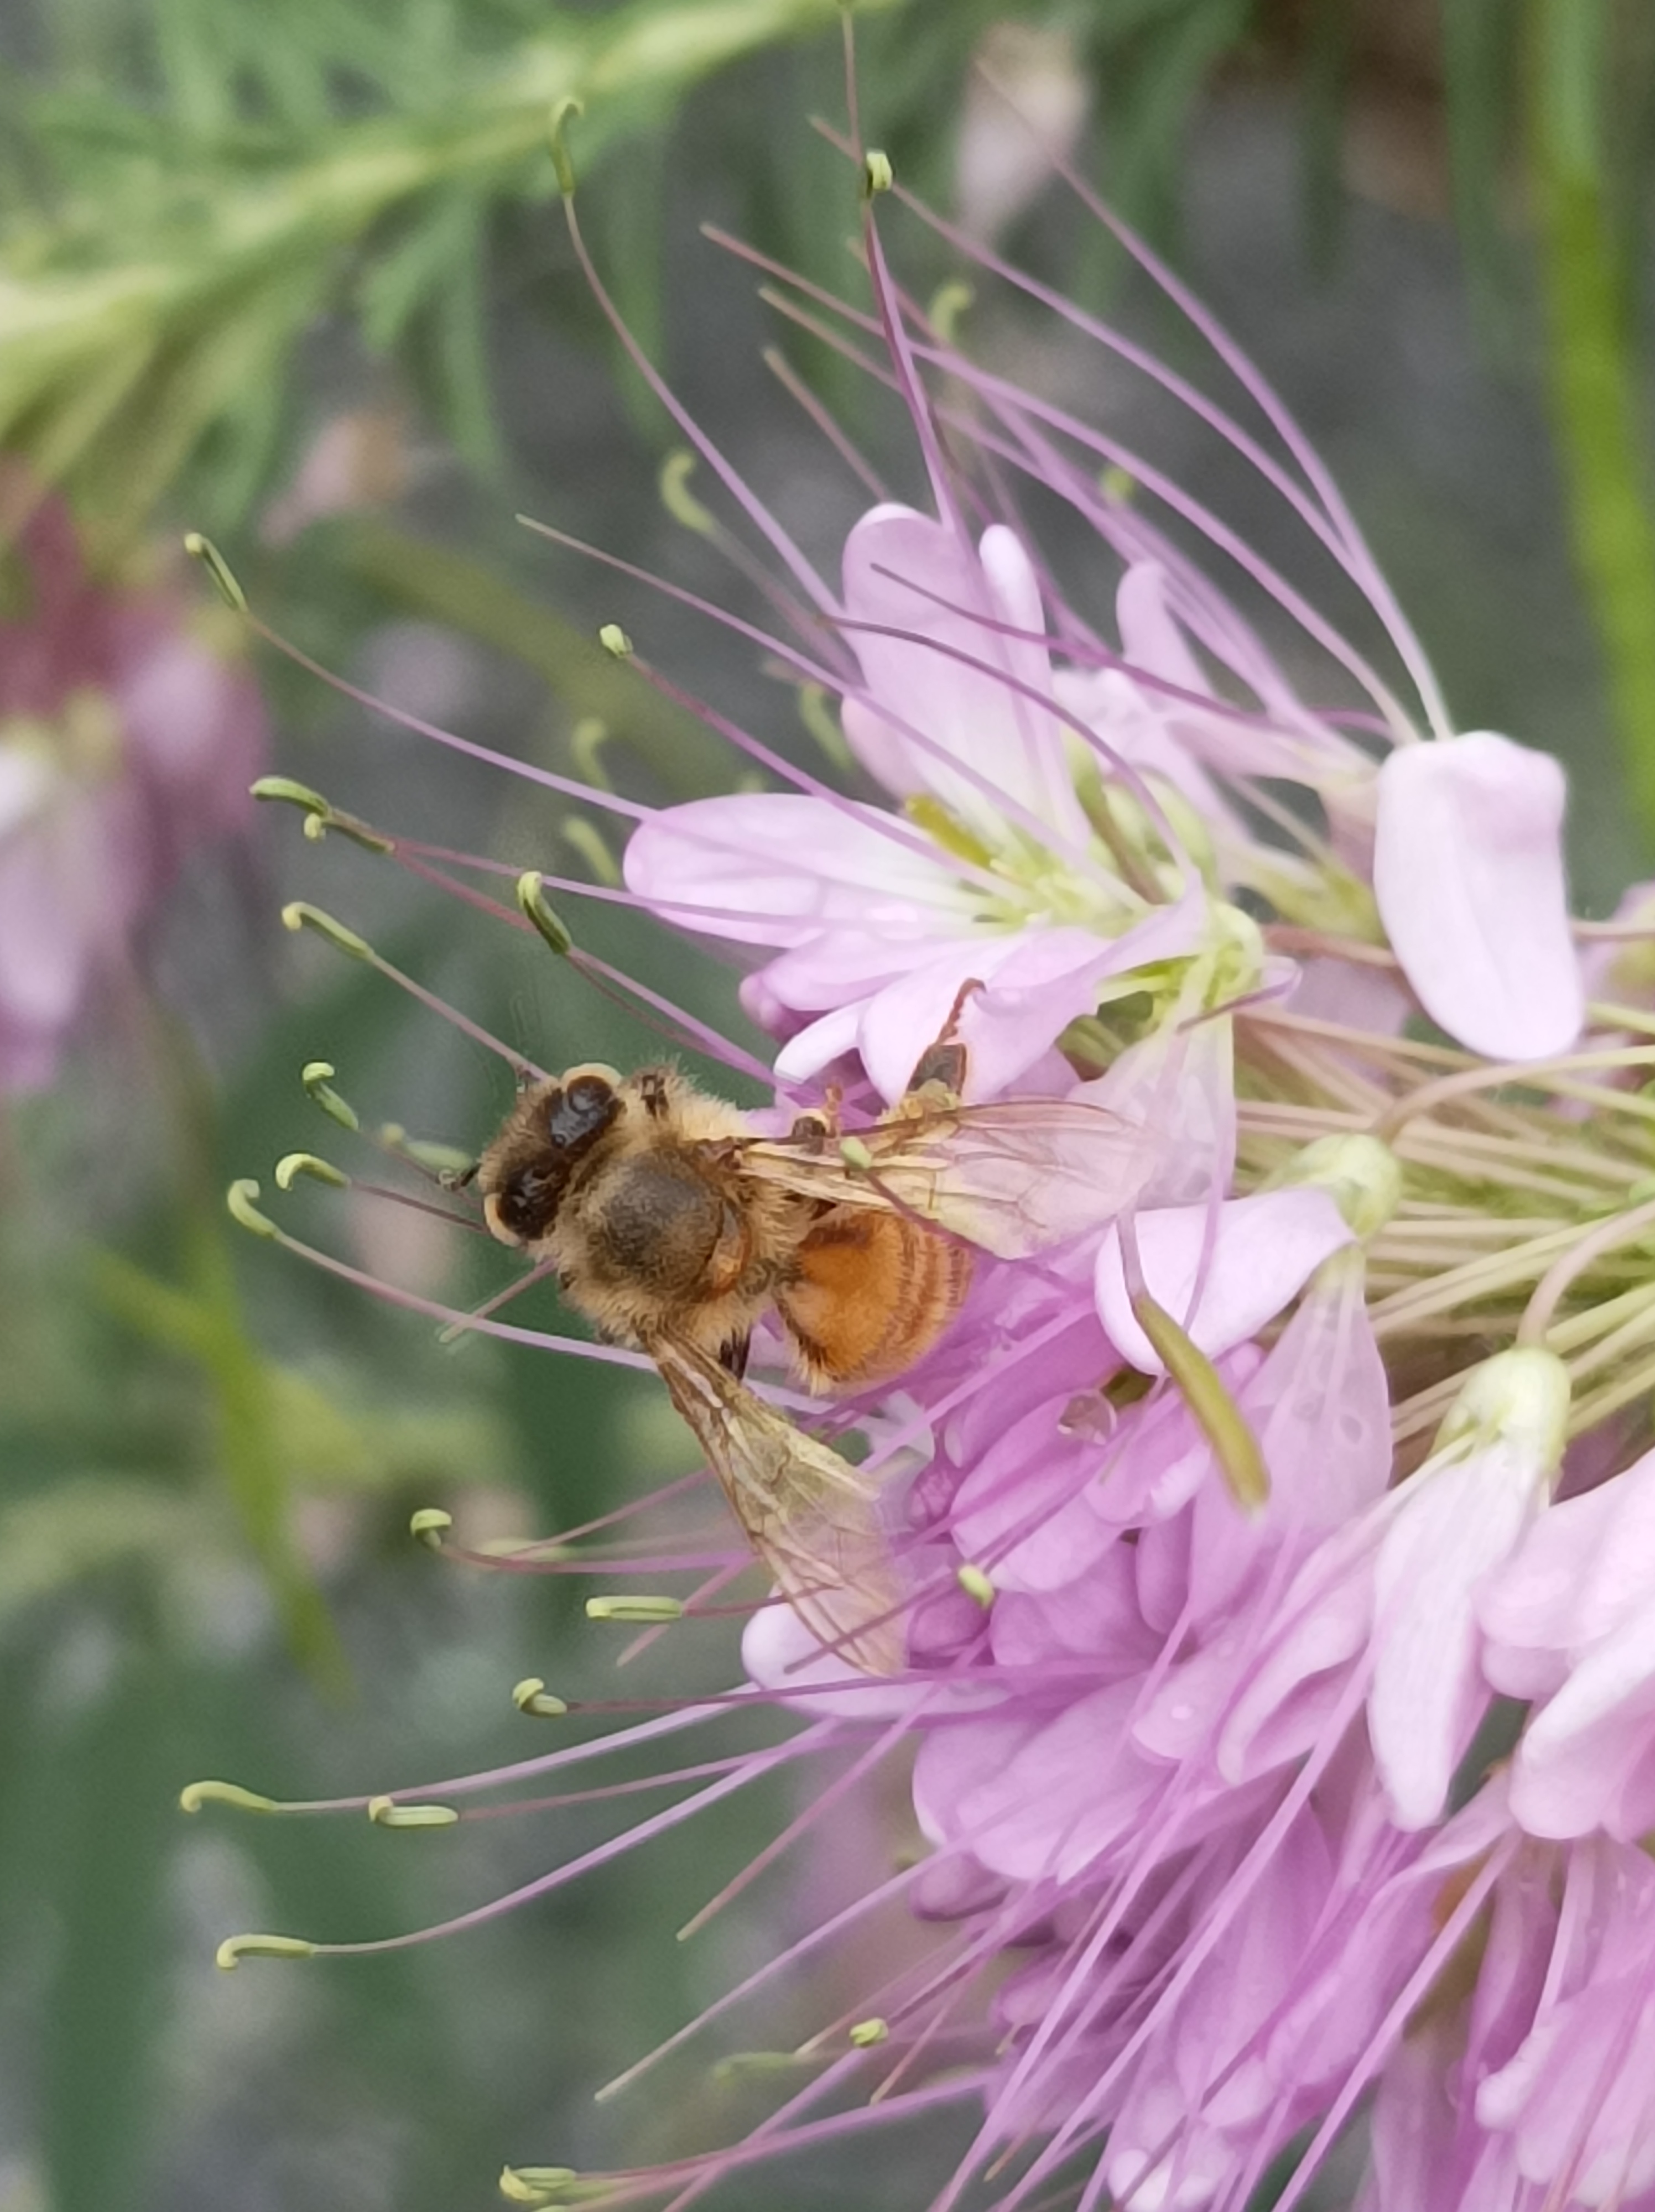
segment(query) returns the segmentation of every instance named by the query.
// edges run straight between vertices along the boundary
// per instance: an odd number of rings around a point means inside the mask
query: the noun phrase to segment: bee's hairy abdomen
[[[776,1292],[776,1310],[792,1338],[812,1387],[856,1386],[899,1376],[928,1350],[958,1312],[970,1283],[972,1256],[962,1245],[898,1214],[845,1206],[829,1210],[801,1237],[787,1280]]]

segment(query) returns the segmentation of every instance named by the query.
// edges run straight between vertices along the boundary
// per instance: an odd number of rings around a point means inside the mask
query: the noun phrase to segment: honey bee
[[[758,1395],[743,1382],[751,1330],[768,1314],[776,1318],[806,1385],[818,1392],[888,1382],[910,1367],[942,1336],[966,1299],[976,1251],[1023,1257],[1110,1218],[1142,1183],[1136,1130],[1098,1107],[1042,1099],[963,1105],[964,1050],[945,1036],[922,1058],[906,1096],[873,1126],[847,1135],[834,1107],[800,1116],[785,1137],[756,1134],[747,1115],[662,1065],[624,1075],[591,1063],[526,1088],[479,1161],[474,1179],[493,1235],[556,1272],[563,1294],[607,1339],[643,1350],[657,1367],[755,1551],[816,1638],[867,1672],[890,1673],[903,1664],[902,1589],[880,1528],[877,1485]]]

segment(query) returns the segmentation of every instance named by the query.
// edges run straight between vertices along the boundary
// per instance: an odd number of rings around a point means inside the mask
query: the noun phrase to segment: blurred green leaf
[[[56,1954],[41,2028],[40,2122],[53,2212],[118,2212],[141,2201],[161,2042],[152,2030],[161,2002],[161,1907],[175,1796],[157,1770],[156,1752],[167,1733],[168,1686],[161,1662],[135,1638],[120,1654],[105,1692],[66,1720],[60,1733],[53,1777],[55,1802],[44,1810],[52,1832],[47,1906],[56,1922]]]
[[[111,1253],[96,1255],[92,1274],[104,1302],[133,1326],[190,1353],[211,1385],[216,1420],[216,1458],[254,1553],[268,1579],[294,1653],[322,1683],[337,1691],[347,1685],[343,1651],[321,1595],[294,1541],[291,1523],[292,1487],[287,1472],[276,1403],[265,1364],[246,1334],[222,1234],[201,1224],[192,1241],[197,1286],[192,1295],[174,1291]]]
[[[1631,315],[1629,274],[1615,231],[1604,149],[1609,87],[1615,58],[1614,19],[1605,0],[1530,0],[1528,66],[1529,141],[1549,336],[1549,366],[1554,423],[1563,460],[1574,550],[1606,658],[1623,760],[1646,836],[1655,836],[1655,521],[1651,510],[1652,478]]]
[[[153,1576],[198,1559],[211,1534],[204,1528],[201,1500],[173,1485],[107,1475],[88,1474],[59,1480],[44,1492],[14,1501],[0,1513],[0,1633],[29,1605],[113,1571],[136,1563]]]
[[[407,7],[392,13],[285,0],[277,12],[297,43],[286,50],[265,13],[163,0],[152,21],[159,112],[146,115],[109,92],[39,96],[27,112],[37,160],[53,183],[12,213],[0,245],[0,441],[123,523],[137,523],[218,424],[267,404],[296,338],[327,306],[347,303],[382,340],[429,321],[442,419],[474,459],[492,450],[491,412],[483,348],[482,236],[496,204],[553,196],[548,132],[555,104],[569,96],[585,101],[575,160],[590,166],[623,137],[650,125],[694,80],[764,44],[820,29],[837,18],[837,0],[643,0],[606,13],[537,11],[532,33],[505,43],[496,9],[470,50],[457,37],[479,14]],[[227,493],[246,499],[258,435],[242,439],[243,466],[231,483],[193,487],[210,526],[235,520]],[[353,295],[354,257],[401,227],[390,263]]]
[[[674,799],[703,795],[728,787],[727,747],[700,722],[660,696],[646,682],[575,626],[516,588],[508,577],[473,557],[385,525],[350,521],[332,533],[343,563],[402,611],[437,619],[515,659],[540,676],[574,720],[593,717],[642,757]]]
[[[1512,236],[1500,210],[1508,160],[1517,139],[1517,99],[1522,13],[1506,0],[1442,0],[1444,89],[1455,215],[1477,307],[1486,329],[1499,333],[1500,304],[1514,287],[1517,272]]]

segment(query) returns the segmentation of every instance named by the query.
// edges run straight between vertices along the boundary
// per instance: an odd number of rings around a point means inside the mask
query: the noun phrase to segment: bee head
[[[572,1067],[558,1079],[533,1086],[520,1097],[500,1133],[484,1153],[478,1176],[486,1224],[498,1240],[515,1247],[534,1243],[549,1233],[573,1170],[617,1121],[624,1108],[618,1094],[621,1077],[611,1067],[594,1064]]]

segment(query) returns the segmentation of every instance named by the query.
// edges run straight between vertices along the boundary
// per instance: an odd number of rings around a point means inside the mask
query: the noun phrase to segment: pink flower
[[[952,528],[905,508],[885,505],[866,514],[846,543],[844,614],[864,681],[843,697],[844,735],[871,775],[909,806],[909,823],[861,804],[766,793],[694,802],[642,824],[626,848],[627,884],[665,916],[710,934],[782,949],[751,981],[751,1010],[790,1033],[776,1065],[783,1079],[800,1080],[854,1052],[887,1099],[901,1095],[923,1040],[936,1036],[964,991],[958,1031],[971,1050],[973,1097],[991,1096],[1029,1071],[1070,1022],[1133,985],[1133,971],[1193,954],[1207,931],[1202,901],[1189,894],[1154,906],[1116,875],[1097,843],[1076,793],[1056,704],[1039,587],[1025,552],[1009,528],[994,526],[974,552]]]
[[[1588,1494],[1557,1504],[1530,1529],[1521,1547],[1484,1593],[1477,1612],[1489,1644],[1484,1665],[1493,1684],[1510,1695],[1537,1700],[1513,1756],[1511,1781],[1512,1814],[1532,1833],[1542,1837],[1579,1837],[1600,1828],[1621,1841],[1635,1842],[1655,1827],[1655,1453]]]
[[[1561,1455],[1568,1395],[1566,1370],[1550,1352],[1514,1348],[1473,1372],[1431,1458],[1409,1479],[1324,1538],[1289,1583],[1247,1680],[1226,1722],[1220,1757],[1234,1776],[1256,1771],[1261,1755],[1274,1759],[1309,1747],[1339,1686],[1355,1668],[1367,1683],[1368,1723],[1377,1769],[1399,1826],[1421,1829],[1442,1814],[1451,1780],[1488,1702],[1476,1606],[1545,1500]]]
[[[1293,1297],[1317,1267],[1351,1237],[1333,1200],[1323,1190],[1302,1188],[1226,1201],[1214,1213],[1204,1206],[1164,1209],[1137,1215],[1134,1228],[1144,1284],[1155,1299],[1210,1358],[1250,1339]],[[1096,1285],[1099,1313],[1110,1339],[1141,1373],[1162,1374],[1164,1364],[1134,1315],[1121,1231],[1111,1229],[1099,1250]]]
[[[0,624],[0,1089],[33,1089],[48,1084],[98,985],[121,974],[138,930],[191,848],[246,821],[248,783],[265,747],[263,716],[252,681],[191,637],[184,613],[161,592],[105,590],[88,578],[66,508],[50,498],[35,505],[15,548],[24,568],[27,611]],[[17,497],[23,487],[15,477],[0,484]]]
[[[1558,1852],[1530,1845],[1500,1874],[1471,1996],[1445,2012],[1433,2006],[1393,2056],[1381,2081],[1373,2124],[1374,2175],[1362,2212],[1526,2212],[1529,2205],[1642,2212],[1655,2200],[1655,2101],[1651,2094],[1647,2053],[1655,2026],[1655,1872],[1643,1851],[1599,1838]]]
[[[749,1389],[777,1394],[811,1448],[721,1381],[718,1419],[696,1425],[769,1577],[713,1500],[692,1548],[613,1541],[609,1518],[536,1556],[547,1571],[692,1579],[617,1601],[676,1635],[710,1639],[748,1593],[743,1677],[723,1698],[686,1705],[675,1669],[630,1693],[666,1709],[611,1740],[626,1749],[779,1713],[753,1747],[673,1773],[697,1786],[630,1838],[643,1841],[752,1779],[800,1770],[795,1817],[763,1863],[885,1761],[911,1759],[912,1810],[928,1856],[895,1872],[871,1853],[865,1896],[715,2002],[709,2018],[866,1919],[908,1904],[937,1948],[895,1946],[848,2033],[841,1992],[807,2050],[818,2064],[744,2144],[568,2192],[618,2203],[686,2202],[771,2151],[814,2156],[837,2136],[951,2102],[975,2117],[968,2147],[932,2202],[951,2212],[974,2190],[1013,2211],[1238,2212],[1311,2130],[1286,2210],[1377,2085],[1372,2212],[1562,2212],[1655,2191],[1644,2044],[1655,2029],[1655,1877],[1633,1844],[1655,1822],[1655,1615],[1640,1563],[1655,1543],[1655,1458],[1634,1462],[1640,1409],[1655,1386],[1646,1077],[1654,1047],[1592,1025],[1584,1066],[1569,1056],[1588,1015],[1561,859],[1561,773],[1488,733],[1455,736],[1422,653],[1325,472],[1275,398],[1166,272],[1143,258],[1243,383],[1250,428],[1130,343],[978,250],[986,269],[1149,377],[1250,463],[1378,619],[1385,659],[1372,661],[1195,495],[1124,450],[1108,386],[1088,422],[961,356],[910,307],[867,235],[891,377],[912,409],[935,513],[882,504],[850,532],[837,589],[661,387],[763,548],[776,635],[695,603],[836,700],[857,781],[841,793],[707,707],[708,721],[794,787],[650,812],[624,794],[626,900],[751,960],[742,1003],[776,1037],[782,1131],[816,1094],[834,1103],[845,1174],[815,1139],[790,1165],[721,1137],[724,1206],[739,1225],[742,1176],[830,1209],[891,1206],[970,1249],[970,1289],[896,1382],[812,1405],[784,1301],[749,1343]],[[914,1156],[882,1187],[855,1142],[944,1030],[965,1054],[965,1104],[906,1100]],[[1306,705],[1276,655],[1184,549],[1201,538],[1326,666]],[[855,1665],[767,1585],[798,1560],[837,1605],[881,1608]],[[1091,536],[1078,589],[1038,552],[1020,514],[1058,504]],[[1502,1694],[1531,1702],[1508,1770],[1481,1773]],[[764,1069],[656,993],[654,1010],[750,1076]],[[764,1263],[785,1284],[825,1216],[801,1207],[797,1237]],[[672,1361],[672,1346],[640,1321],[636,1342],[581,1354]],[[532,1885],[538,1893],[626,1844],[580,1851]],[[548,1755],[545,1768],[603,1756],[598,1736]],[[520,2181],[522,2201],[557,2202],[565,2181]],[[1569,1439],[1569,1484],[1600,1486],[1551,1502]],[[1417,1035],[1420,1006],[1464,1050]]]
[[[1457,1040],[1495,1060],[1540,1060],[1565,1051],[1575,1042],[1585,1017],[1585,988],[1569,925],[1561,842],[1567,786],[1558,762],[1493,733],[1477,732],[1440,743],[1396,748],[1380,768],[1373,879],[1380,915],[1406,975],[1431,1017]]]

